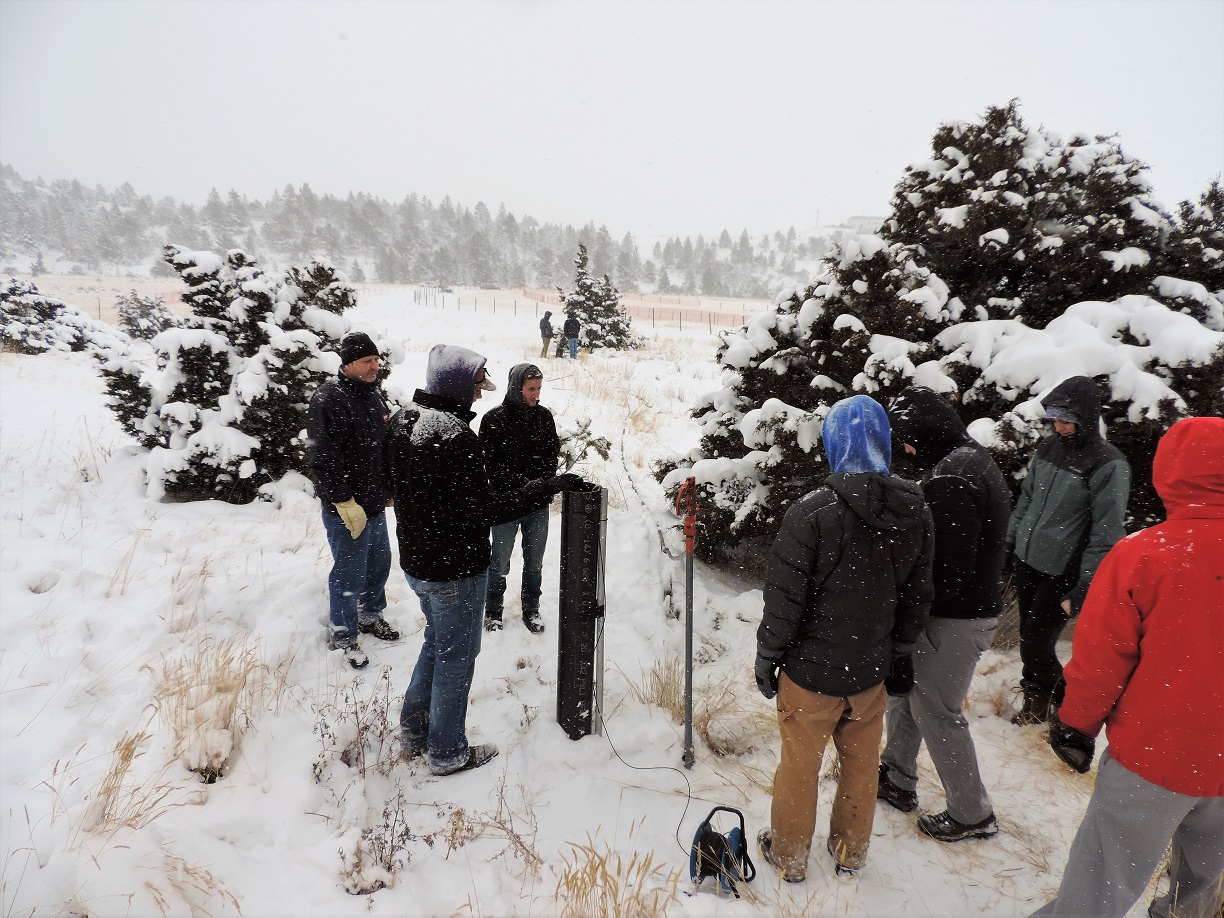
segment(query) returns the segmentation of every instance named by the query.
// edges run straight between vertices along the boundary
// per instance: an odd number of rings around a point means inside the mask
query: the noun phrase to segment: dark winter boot
[[[1053,700],[1051,694],[1040,687],[1025,684],[1022,688],[1023,694],[1023,701],[1021,709],[1012,719],[1013,725],[1026,726],[1047,723],[1050,719]]]
[[[500,610],[498,612],[491,614],[486,611],[483,626],[486,632],[500,631],[503,627],[503,622]]]
[[[920,816],[917,822],[918,829],[927,836],[942,842],[954,842],[962,840],[978,838],[982,839],[991,838],[999,832],[996,816],[992,813],[979,822],[971,824],[962,823],[954,819],[946,810],[940,813]]]
[[[908,813],[916,809],[919,801],[916,792],[903,789],[890,779],[888,766],[881,762],[879,770],[879,778],[877,798],[884,801],[901,812]]]
[[[525,626],[531,633],[536,634],[542,633],[545,629],[542,619],[538,610],[524,611],[522,618]]]

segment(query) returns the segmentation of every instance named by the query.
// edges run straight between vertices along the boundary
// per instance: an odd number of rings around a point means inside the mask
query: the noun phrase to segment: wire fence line
[[[705,327],[711,335],[715,329],[737,328],[746,324],[752,316],[771,305],[769,300],[733,300],[652,294],[621,294],[622,305],[628,315],[652,326]],[[413,302],[439,309],[502,311],[539,319],[549,309],[555,312],[561,309],[561,300],[557,291],[538,288],[519,288],[495,291],[471,288],[447,288],[425,285],[356,284],[360,299],[407,290],[412,292]]]

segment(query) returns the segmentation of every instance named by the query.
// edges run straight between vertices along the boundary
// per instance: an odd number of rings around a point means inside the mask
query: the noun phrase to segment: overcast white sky
[[[1018,96],[1026,119],[1060,133],[1118,133],[1127,152],[1149,164],[1156,194],[1169,206],[1200,193],[1224,168],[1224,0],[996,0],[809,2],[609,2],[357,2],[198,0],[0,0],[0,158],[26,177],[71,178],[202,203],[210,187],[264,199],[286,183],[308,183],[318,192],[366,191],[396,201],[411,192],[472,206],[478,201],[545,221],[606,224],[616,236],[771,231],[887,212],[891,190],[906,164],[926,158],[931,134],[941,121],[967,119]]]

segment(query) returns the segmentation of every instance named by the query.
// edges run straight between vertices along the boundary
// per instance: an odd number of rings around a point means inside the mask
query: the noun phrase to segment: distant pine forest
[[[439,203],[413,193],[396,203],[358,191],[343,197],[316,194],[308,185],[286,185],[265,202],[213,189],[203,206],[140,194],[130,183],[113,190],[69,180],[25,179],[7,164],[0,164],[0,269],[7,273],[136,273],[168,276],[173,273],[160,257],[166,243],[219,252],[239,247],[269,267],[323,256],[355,282],[408,283],[492,288],[572,286],[578,243],[586,245],[592,276],[607,275],[621,291],[751,298],[773,297],[782,287],[806,285],[819,260],[847,227],[801,237],[794,227],[753,237],[744,229],[734,238],[725,228],[714,238],[667,238],[643,253],[629,232],[617,241],[604,226],[543,223],[528,215],[516,216],[501,205],[495,214],[481,201],[469,208],[444,196]]]

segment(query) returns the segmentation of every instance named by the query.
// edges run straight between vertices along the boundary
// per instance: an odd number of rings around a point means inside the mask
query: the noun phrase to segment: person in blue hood
[[[799,499],[787,511],[770,552],[763,595],[763,617],[757,633],[756,681],[765,698],[777,698],[782,755],[775,777],[770,826],[757,837],[762,856],[789,882],[803,881],[816,821],[819,773],[825,749],[831,737],[839,753],[840,769],[827,846],[839,873],[855,873],[865,863],[873,823],[879,771],[879,748],[888,691],[905,692],[912,688],[912,668],[904,665],[925,623],[932,601],[933,521],[918,485],[890,476],[891,445],[888,418],[881,404],[860,394],[836,403],[825,418],[821,436],[832,473],[821,487]]]
[[[387,466],[385,476],[393,495],[401,565],[427,619],[422,645],[405,697],[400,720],[404,751],[409,760],[424,754],[433,775],[446,775],[485,764],[499,753],[494,743],[469,746],[466,735],[466,714],[476,658],[480,650],[490,555],[490,526],[522,517],[545,498],[582,482],[577,476],[551,476],[521,483],[515,489],[491,489],[479,439],[470,426],[475,415],[470,406],[485,392],[497,389],[487,375],[484,357],[466,348],[439,343],[429,351],[425,388],[416,390],[412,404],[391,418],[385,449]]]

